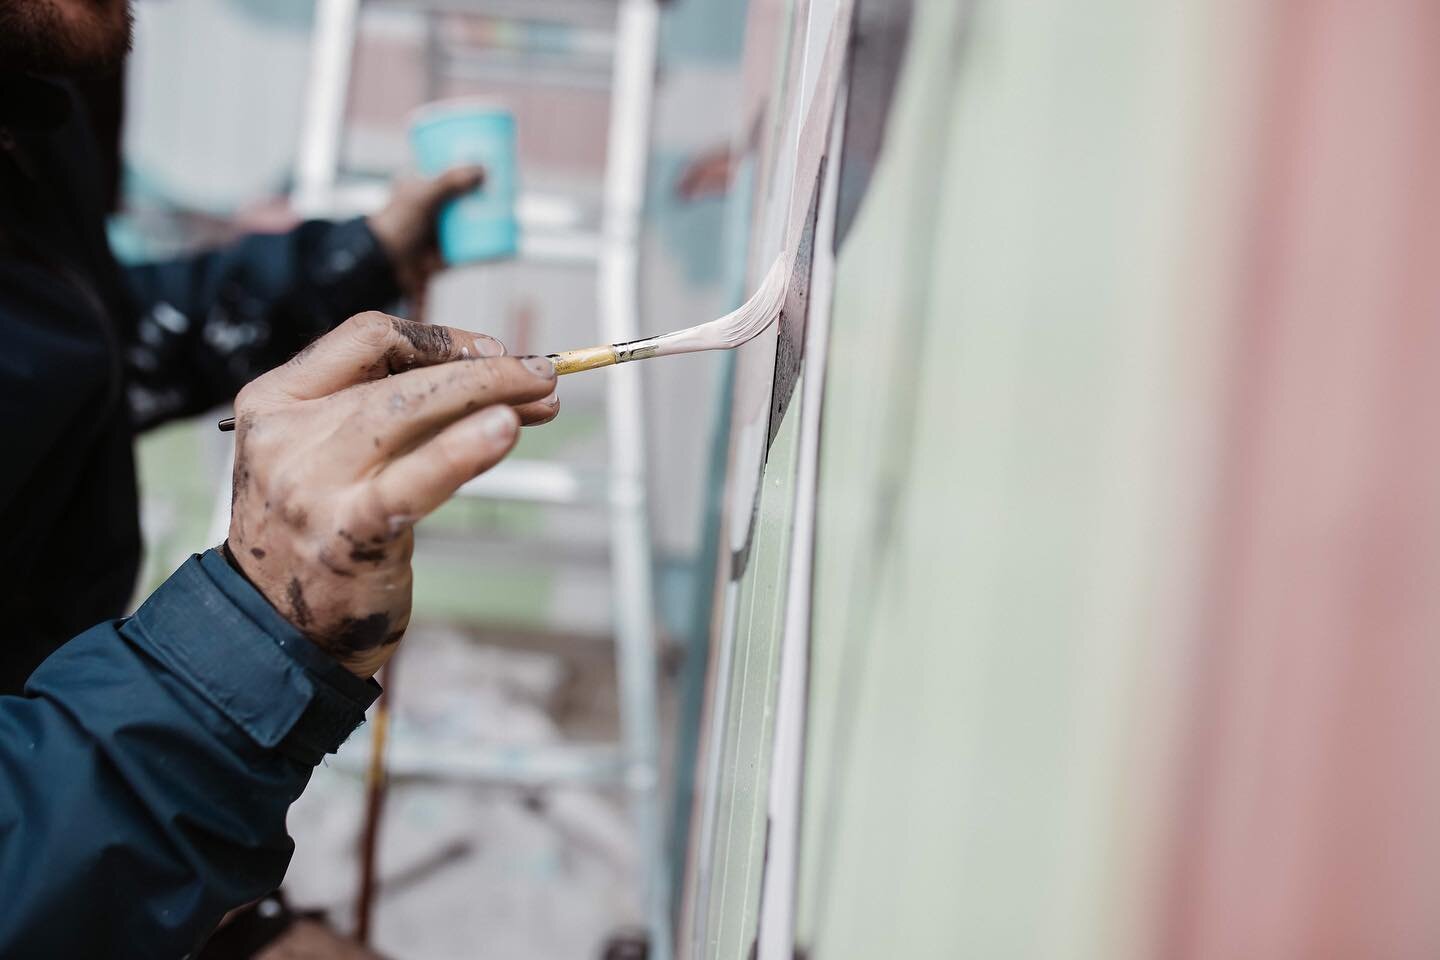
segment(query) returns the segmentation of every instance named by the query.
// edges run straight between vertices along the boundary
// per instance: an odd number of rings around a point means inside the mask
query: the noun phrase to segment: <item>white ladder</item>
[[[555,504],[603,504],[608,510],[621,739],[617,746],[566,745],[549,748],[478,748],[461,756],[414,751],[392,759],[392,774],[437,776],[530,786],[554,783],[620,783],[626,788],[637,838],[650,960],[670,960],[673,950],[659,771],[658,678],[652,557],[648,518],[642,397],[638,370],[631,365],[605,371],[609,459],[604,474],[546,461],[506,461],[462,489],[462,495]],[[499,18],[604,24],[613,12],[610,112],[601,221],[598,234],[585,232],[554,198],[520,196],[518,213],[522,228],[520,259],[591,263],[597,268],[599,342],[621,342],[638,338],[639,242],[648,160],[659,12],[657,0],[316,0],[310,67],[292,203],[301,215],[331,217],[374,209],[385,196],[384,183],[343,184],[339,171],[352,59],[362,5],[410,9],[425,15],[431,38],[438,13],[467,13]],[[542,220],[552,228],[531,235],[526,224]]]

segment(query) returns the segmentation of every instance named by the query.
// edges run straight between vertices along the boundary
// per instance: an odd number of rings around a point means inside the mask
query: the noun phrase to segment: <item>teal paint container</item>
[[[516,127],[513,113],[489,101],[462,98],[425,105],[412,114],[410,137],[418,169],[423,175],[434,176],[456,166],[479,165],[485,169],[485,180],[479,189],[447,203],[440,213],[437,226],[440,251],[447,265],[511,258],[518,252],[519,229],[516,217],[517,174]]]

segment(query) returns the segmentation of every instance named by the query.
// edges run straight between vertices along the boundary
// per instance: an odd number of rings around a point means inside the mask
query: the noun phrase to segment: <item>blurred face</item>
[[[0,69],[9,68],[42,73],[71,73],[110,69],[119,65],[130,48],[131,18],[128,0],[0,0]]]

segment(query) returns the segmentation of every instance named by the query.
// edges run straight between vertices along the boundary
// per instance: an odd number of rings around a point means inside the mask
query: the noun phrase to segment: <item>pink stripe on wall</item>
[[[1195,694],[1182,803],[1176,813],[1167,915],[1158,954],[1166,958],[1440,958],[1440,5],[1426,0],[1282,0],[1274,4],[1266,114],[1260,184],[1246,242],[1251,251],[1230,371],[1228,428],[1205,619],[1196,639]]]

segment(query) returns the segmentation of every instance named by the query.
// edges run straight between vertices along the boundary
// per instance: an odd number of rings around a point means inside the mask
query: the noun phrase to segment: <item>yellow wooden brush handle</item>
[[[614,346],[608,345],[565,351],[547,356],[554,364],[557,375],[562,375],[612,365],[618,361]]]

